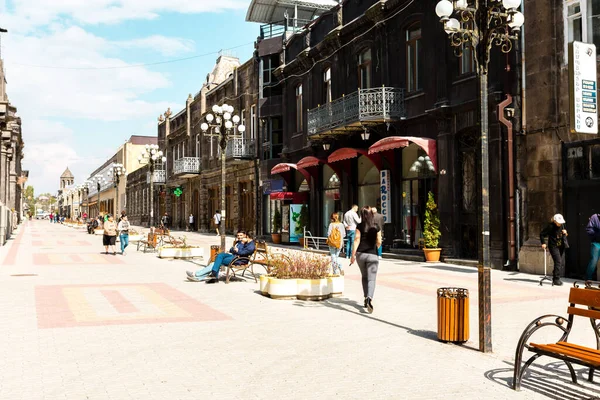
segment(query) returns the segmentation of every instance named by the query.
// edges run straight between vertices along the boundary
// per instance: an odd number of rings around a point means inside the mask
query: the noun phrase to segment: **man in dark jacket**
[[[586,280],[596,280],[596,275],[597,265],[600,258],[600,214],[593,214],[590,218],[587,226],[586,231],[591,241],[591,257],[587,268],[586,275]]]
[[[564,265],[564,251],[567,244],[567,232],[563,225],[565,222],[564,217],[560,214],[555,214],[549,224],[544,228],[540,234],[540,238],[543,250],[544,249],[548,248],[549,251],[554,263],[553,276],[553,285],[562,286],[562,281],[560,279]]]

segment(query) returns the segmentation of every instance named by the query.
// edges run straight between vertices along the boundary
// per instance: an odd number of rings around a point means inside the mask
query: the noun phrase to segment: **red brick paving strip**
[[[27,226],[23,225],[22,224],[22,228],[12,244],[10,249],[7,255],[4,260],[3,264],[6,265],[14,265],[17,257],[17,253],[24,233]]]
[[[100,292],[110,303],[119,313],[128,313],[139,312],[138,308],[137,308],[118,291],[116,290],[100,290]]]

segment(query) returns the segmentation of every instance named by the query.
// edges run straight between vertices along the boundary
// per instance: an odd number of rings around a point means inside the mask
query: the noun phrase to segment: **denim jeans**
[[[596,275],[596,271],[598,262],[600,258],[600,242],[591,242],[591,257],[587,268],[586,275],[586,280],[597,280]]]
[[[332,262],[333,273],[335,274],[336,270],[342,271],[341,264],[339,261],[339,255],[341,251],[341,248],[337,248],[329,246],[329,250]]]
[[[227,265],[234,259],[234,255],[229,253],[219,253],[216,257],[213,266],[212,271],[214,275],[218,277],[219,270],[222,265]]]
[[[378,257],[382,257],[382,246],[379,246],[377,249],[377,253]]]
[[[213,263],[209,263],[206,267],[200,270],[198,270],[194,273],[195,277],[200,278],[205,276],[209,274],[212,270],[214,264]]]
[[[347,239],[346,250],[346,257],[349,258],[351,257],[355,236],[355,230],[347,230],[346,235]]]
[[[123,234],[119,236],[119,237],[121,248],[121,249],[122,254],[127,246],[128,246],[129,242],[129,235],[123,235]]]

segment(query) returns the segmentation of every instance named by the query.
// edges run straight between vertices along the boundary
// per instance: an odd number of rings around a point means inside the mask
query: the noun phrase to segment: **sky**
[[[249,0],[60,0],[0,0],[0,26],[9,30],[1,36],[1,55],[4,61],[9,99],[22,119],[24,150],[23,168],[30,171],[28,184],[34,186],[36,195],[47,192],[56,193],[61,173],[68,167],[72,171],[77,184],[83,182],[89,174],[115,153],[117,148],[132,135],[157,135],[157,117],[169,107],[176,113],[184,107],[187,96],[198,92],[206,76],[213,68],[219,49],[229,49],[244,62],[252,56],[253,44],[259,33],[259,24],[244,22]],[[153,65],[140,65],[187,58],[192,59]]]

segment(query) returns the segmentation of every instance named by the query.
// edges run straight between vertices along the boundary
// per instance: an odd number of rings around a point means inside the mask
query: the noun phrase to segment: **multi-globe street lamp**
[[[90,181],[86,180],[86,181],[78,186],[79,198],[80,206],[82,202],[82,195],[85,195],[85,203],[87,204],[87,208],[86,212],[89,217],[89,191]],[[80,209],[80,214],[82,214],[81,211]]]
[[[221,222],[220,226],[221,244],[221,251],[225,251],[225,219],[227,218],[226,211],[226,199],[225,195],[226,181],[226,151],[228,142],[230,135],[235,137],[238,133],[242,135],[245,130],[245,126],[240,124],[240,117],[237,115],[232,115],[234,111],[234,107],[230,105],[224,104],[221,106],[213,104],[212,109],[214,115],[210,113],[205,116],[206,122],[201,124],[201,130],[205,136],[218,138],[221,151]]]
[[[114,185],[116,198],[115,197],[115,202],[114,213],[117,214],[119,209],[119,186],[121,175],[126,176],[126,171],[124,167],[121,163],[113,163],[107,173],[107,177],[110,182],[111,178]]]
[[[101,195],[101,189],[102,185],[106,183],[106,181],[104,177],[100,175],[98,175],[93,178],[92,177],[92,182],[95,181],[97,189],[98,197],[98,215],[100,215],[101,211],[101,198],[100,193]]]
[[[150,213],[149,226],[152,227],[154,223],[154,173],[156,165],[161,165],[167,161],[166,157],[165,157],[157,144],[146,144],[145,148],[138,157],[139,164],[148,164],[150,169]]]
[[[436,6],[435,11],[443,25],[457,56],[462,56],[464,47],[472,47],[480,89],[480,120],[481,132],[480,136],[481,154],[481,227],[482,237],[480,241],[478,276],[479,322],[479,349],[483,352],[492,352],[491,323],[491,287],[489,185],[488,90],[488,70],[491,49],[495,44],[504,53],[509,53],[513,47],[512,41],[518,39],[519,32],[524,22],[524,15],[518,11],[522,0],[440,0]]]

